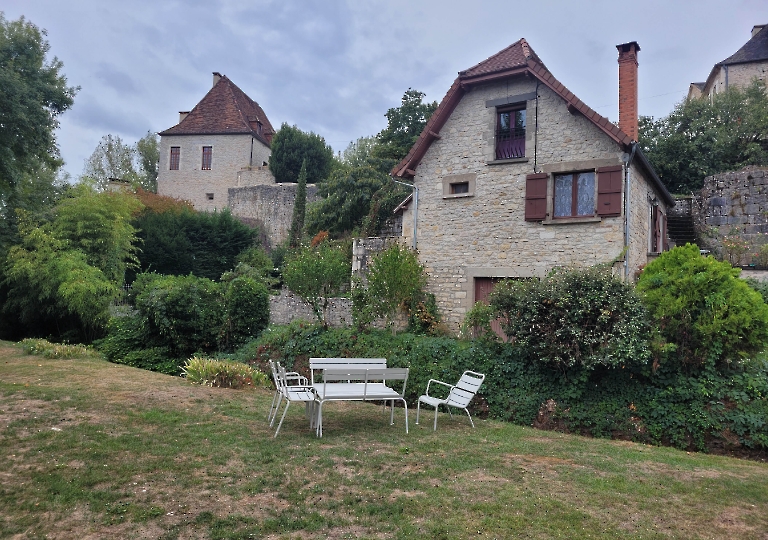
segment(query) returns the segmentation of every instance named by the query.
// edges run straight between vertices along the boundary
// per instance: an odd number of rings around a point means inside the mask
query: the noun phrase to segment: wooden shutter
[[[547,213],[547,187],[549,174],[544,173],[530,174],[526,176],[526,186],[525,221],[534,221],[545,220]]]
[[[653,207],[654,213],[654,227],[653,250],[655,252],[662,252],[667,249],[666,236],[666,216],[664,215],[660,206]]]
[[[598,184],[598,191],[597,212],[599,216],[617,216],[621,215],[621,197],[623,181],[623,169],[621,165],[617,166],[597,168]]]

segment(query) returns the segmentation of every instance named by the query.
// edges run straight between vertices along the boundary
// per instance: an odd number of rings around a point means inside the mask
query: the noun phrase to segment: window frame
[[[597,175],[594,169],[589,169],[585,170],[562,173],[556,173],[552,175],[552,220],[565,219],[574,219],[595,217],[597,214],[597,200],[598,188]],[[566,177],[571,176],[571,206],[570,213],[566,215],[556,215],[555,208],[557,197],[557,181],[558,177]],[[592,174],[592,212],[585,214],[578,214],[579,194],[578,177],[583,174]]]
[[[180,170],[180,146],[170,146],[169,163],[169,170]]]
[[[524,101],[496,107],[495,112],[494,141],[494,161],[500,161],[523,159],[526,157],[527,113],[527,102]],[[505,129],[502,126],[502,115],[510,114],[509,126]],[[517,125],[517,113],[522,113],[522,128],[512,127]],[[509,148],[502,150],[500,145],[509,140]],[[519,141],[522,151],[515,147],[515,143],[511,141]],[[509,138],[505,140],[501,139],[504,133],[509,134]],[[510,113],[515,113],[514,116]]]
[[[201,170],[212,170],[212,154],[213,146],[207,145],[209,146],[202,146],[202,157]]]

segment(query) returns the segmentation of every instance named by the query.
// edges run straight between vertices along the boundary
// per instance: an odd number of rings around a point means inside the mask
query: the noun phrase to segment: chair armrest
[[[297,372],[290,372],[285,374],[285,377],[286,381],[293,380],[297,381],[302,385],[306,386],[308,383],[308,379]]]
[[[440,385],[447,387],[450,389],[454,389],[454,385],[449,384],[435,379],[429,379],[426,391],[426,395],[429,396],[429,390],[430,386],[433,382]]]

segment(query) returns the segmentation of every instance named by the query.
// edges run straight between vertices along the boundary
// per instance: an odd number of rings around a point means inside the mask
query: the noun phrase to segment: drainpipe
[[[637,147],[638,143],[636,142],[632,144],[631,151],[623,165],[624,166],[625,184],[625,209],[624,252],[624,274],[625,282],[629,283],[629,257],[630,253],[629,249],[630,237],[630,195],[631,179],[630,166],[633,160]]]
[[[397,180],[393,178],[391,179],[396,183],[413,189],[413,234],[412,247],[415,251],[417,248],[417,221],[418,199],[418,188],[413,184],[408,183]]]

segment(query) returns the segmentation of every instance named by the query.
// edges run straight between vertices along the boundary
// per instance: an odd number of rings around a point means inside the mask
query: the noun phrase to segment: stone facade
[[[725,236],[737,236],[755,249],[766,242],[768,233],[768,168],[748,167],[739,171],[723,173],[705,178],[703,187],[698,196],[692,198],[691,212],[701,248],[707,249],[725,258],[722,241]],[[736,260],[730,261],[736,264],[748,264],[751,260],[752,253],[745,253]]]
[[[525,221],[526,175],[535,172],[550,173],[547,189],[551,214],[554,173],[580,171],[625,164],[628,157],[622,148],[584,116],[570,112],[566,102],[547,87],[522,78],[474,87],[464,95],[419,164],[413,181],[418,188],[417,219],[417,248],[429,277],[429,291],[435,295],[445,322],[454,329],[458,328],[466,312],[475,303],[475,280],[481,278],[544,276],[555,267],[591,265],[619,260],[615,271],[623,273],[624,216],[532,221]],[[630,166],[630,211],[628,264],[632,274],[648,262],[651,206],[659,197],[635,163]],[[495,161],[496,108],[485,105],[511,95],[527,95],[540,96],[526,101],[528,124],[526,132],[525,159]],[[445,193],[444,185],[459,174],[462,179],[472,176],[469,193],[451,196]],[[413,235],[413,204],[403,214],[403,231],[409,246]]]
[[[227,206],[228,189],[235,186],[242,170],[268,161],[270,154],[270,148],[256,138],[246,134],[228,134],[224,135],[166,135],[161,137],[158,182],[158,194],[191,201],[196,210],[207,211],[221,210]],[[204,146],[212,146],[211,170],[202,170],[202,150]],[[180,147],[179,170],[170,170],[170,161],[171,147]]]
[[[273,184],[263,184],[240,187],[230,187],[227,191],[227,205],[235,216],[246,218],[255,219],[262,223],[272,246],[276,245],[286,239],[291,225],[297,188],[297,184]],[[314,184],[308,184],[307,189],[307,203],[319,200],[318,189]]]
[[[743,88],[749,85],[755,78],[764,82],[768,73],[768,61],[750,63],[720,66],[712,78],[707,83],[703,91],[700,95],[705,95],[711,97],[716,94],[724,92],[730,87],[734,86]]]

